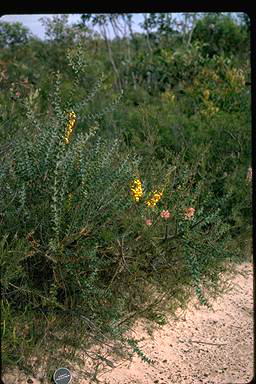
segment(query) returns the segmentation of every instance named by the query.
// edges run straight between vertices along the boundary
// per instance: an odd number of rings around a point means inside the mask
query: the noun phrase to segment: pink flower
[[[147,219],[146,218],[145,223],[147,226],[151,226],[152,224],[152,220],[151,219]]]
[[[16,91],[16,95],[15,93],[16,97],[20,97],[20,92],[18,91]]]
[[[169,219],[171,215],[169,211],[167,210],[163,210],[160,215],[162,215],[160,216],[166,220]]]
[[[195,209],[191,207],[189,209],[188,207],[185,211],[185,218],[190,220],[191,219],[193,218],[195,211]]]

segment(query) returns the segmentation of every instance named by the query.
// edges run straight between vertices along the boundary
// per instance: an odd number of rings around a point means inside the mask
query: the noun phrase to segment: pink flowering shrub
[[[160,216],[166,220],[168,220],[171,216],[170,212],[167,210],[163,210],[160,215],[162,215]]]

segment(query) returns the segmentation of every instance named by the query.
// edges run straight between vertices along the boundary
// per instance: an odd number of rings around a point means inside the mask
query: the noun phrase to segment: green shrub
[[[17,129],[24,134],[15,147],[9,149],[0,172],[1,249],[3,326],[4,364],[18,363],[26,366],[27,356],[35,351],[42,333],[48,334],[47,342],[62,344],[80,347],[90,324],[99,332],[106,332],[119,339],[124,329],[119,327],[127,313],[139,313],[150,305],[149,317],[152,316],[152,304],[148,286],[153,286],[171,296],[187,297],[186,289],[194,288],[201,303],[209,305],[204,287],[209,281],[217,289],[218,278],[225,262],[244,260],[239,251],[231,247],[232,237],[244,218],[250,219],[248,185],[239,180],[247,169],[249,156],[247,152],[250,144],[245,135],[248,121],[242,115],[243,131],[239,132],[236,111],[222,111],[224,118],[205,119],[192,107],[187,115],[184,111],[189,98],[186,94],[178,99],[183,101],[181,113],[175,92],[168,90],[155,105],[145,102],[138,108],[127,103],[121,106],[111,115],[121,96],[105,103],[102,77],[85,97],[85,90],[78,92],[87,63],[81,46],[66,55],[75,78],[73,87],[57,72],[47,112],[42,114],[34,96],[23,99],[20,108],[27,114],[17,121]],[[236,147],[232,141],[222,143],[223,134],[234,122],[239,143]],[[108,135],[111,121],[115,121],[118,137],[112,132]],[[65,325],[71,336],[57,336]],[[144,356],[135,343],[130,343],[134,351]],[[77,331],[81,327],[81,339],[77,341]],[[220,134],[216,134],[219,124],[224,128]],[[246,195],[248,199],[242,204],[238,201]],[[232,152],[224,163],[227,149]],[[227,181],[221,178],[223,172],[227,172]],[[31,315],[34,310],[38,315],[34,321]],[[29,327],[29,332],[22,332],[22,327]],[[57,316],[55,329],[52,323]],[[36,329],[38,320],[42,324]]]

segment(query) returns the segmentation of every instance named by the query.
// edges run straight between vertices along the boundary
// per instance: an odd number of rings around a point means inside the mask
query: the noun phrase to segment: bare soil
[[[236,267],[236,273],[232,277],[226,276],[230,284],[229,290],[211,301],[212,309],[198,305],[197,298],[192,298],[186,310],[181,313],[177,312],[177,318],[170,317],[165,325],[159,326],[149,333],[149,324],[143,319],[137,321],[133,327],[132,335],[138,339],[145,338],[139,344],[140,348],[148,358],[155,360],[153,364],[143,362],[141,358],[135,355],[130,361],[126,359],[108,354],[105,350],[98,351],[102,358],[102,366],[98,365],[97,375],[92,373],[96,366],[86,358],[84,368],[92,379],[82,379],[74,370],[72,384],[100,383],[105,384],[168,384],[172,383],[193,384],[242,384],[249,383],[253,377],[253,266],[251,262],[246,262]],[[25,384],[29,378],[36,384],[46,382],[41,378],[26,377],[23,373],[9,372],[3,376],[4,384]]]

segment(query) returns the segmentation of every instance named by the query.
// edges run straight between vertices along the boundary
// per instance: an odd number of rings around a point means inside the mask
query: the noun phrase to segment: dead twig
[[[212,345],[223,346],[228,344],[226,343],[217,343],[209,342],[199,341],[189,340],[190,343],[198,343],[203,344]]]

